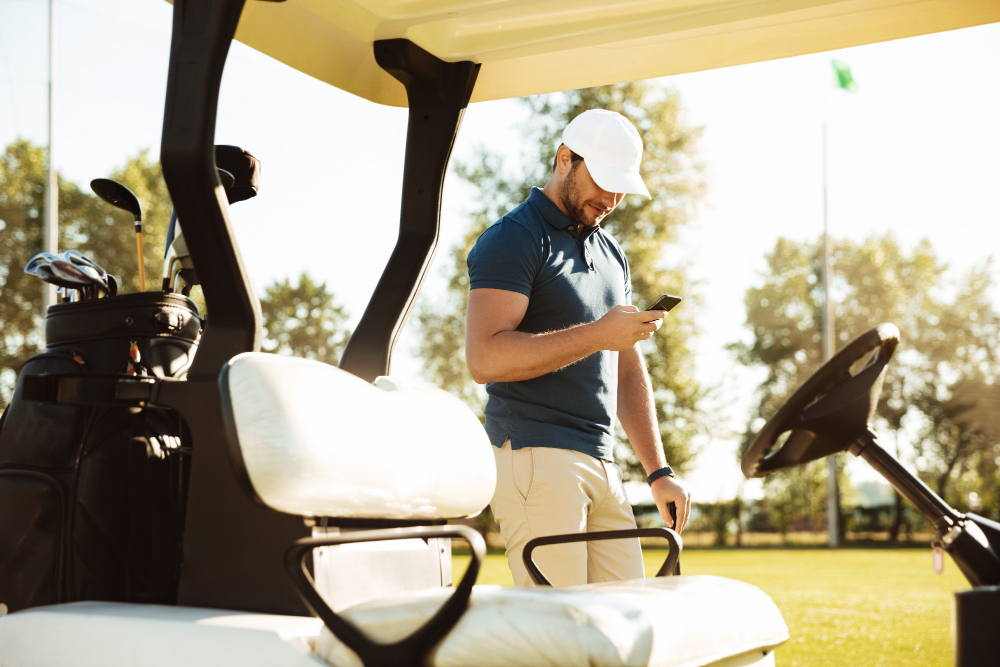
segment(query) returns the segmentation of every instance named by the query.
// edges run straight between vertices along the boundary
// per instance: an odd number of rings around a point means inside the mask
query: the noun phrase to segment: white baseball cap
[[[562,143],[575,153],[583,157],[588,170],[598,186],[604,190],[614,193],[636,194],[651,198],[639,172],[643,149],[641,137],[630,121],[617,112],[596,109],[586,111],[574,118],[564,129]]]

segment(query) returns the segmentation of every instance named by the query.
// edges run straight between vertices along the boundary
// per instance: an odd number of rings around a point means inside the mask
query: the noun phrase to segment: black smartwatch
[[[649,475],[647,479],[647,483],[651,486],[653,482],[662,477],[666,476],[673,477],[677,477],[672,468],[668,465],[655,471]]]

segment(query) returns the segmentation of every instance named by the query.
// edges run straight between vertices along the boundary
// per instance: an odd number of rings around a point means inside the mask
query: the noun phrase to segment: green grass
[[[846,549],[837,551],[802,549],[710,549],[685,551],[681,559],[683,574],[710,574],[738,579],[755,585],[768,593],[782,612],[792,638],[777,650],[776,657],[780,667],[807,666],[842,667],[930,667],[951,665],[950,609],[953,591],[969,587],[955,565],[947,556],[944,575],[933,575],[930,549]],[[503,554],[490,553],[477,581],[481,584],[511,585],[512,579]],[[644,550],[647,577],[655,574],[667,552],[663,549]],[[464,571],[468,556],[455,556],[455,580]]]

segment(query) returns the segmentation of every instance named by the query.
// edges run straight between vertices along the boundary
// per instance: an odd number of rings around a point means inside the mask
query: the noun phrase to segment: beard
[[[588,201],[584,200],[580,193],[577,181],[577,172],[579,165],[584,161],[580,160],[574,163],[566,179],[560,184],[557,193],[563,206],[567,212],[567,217],[577,223],[592,227],[597,226],[606,214],[596,216],[589,210]],[[604,208],[596,204],[600,208]]]

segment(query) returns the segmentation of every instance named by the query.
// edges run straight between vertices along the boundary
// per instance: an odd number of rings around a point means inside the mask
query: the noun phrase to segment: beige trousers
[[[509,438],[500,449],[494,448],[497,467],[497,485],[490,505],[495,519],[499,523],[515,585],[534,585],[522,561],[523,548],[530,539],[542,536],[635,528],[636,524],[622,485],[622,471],[616,464],[571,450],[541,447],[511,449]],[[537,547],[533,553],[533,560],[549,581],[557,587],[640,578],[644,576],[641,549],[637,538]]]

